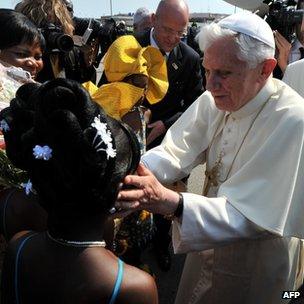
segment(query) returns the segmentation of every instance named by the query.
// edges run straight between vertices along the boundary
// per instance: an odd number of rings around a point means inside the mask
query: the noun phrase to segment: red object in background
[[[4,140],[0,140],[0,149],[5,150],[5,144]]]
[[[0,149],[6,150],[5,149],[5,143],[3,135],[1,131],[0,132]]]

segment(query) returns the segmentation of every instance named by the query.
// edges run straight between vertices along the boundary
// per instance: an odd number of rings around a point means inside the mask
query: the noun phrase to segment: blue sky
[[[113,14],[122,13],[135,12],[137,8],[144,6],[151,10],[151,11],[155,11],[159,0],[77,0],[73,0],[75,15],[81,17],[98,17],[110,14],[110,5],[111,1],[112,3]],[[191,12],[204,12],[221,13],[225,13],[230,14],[234,12],[234,6],[231,5],[222,0],[187,0]],[[13,8],[15,4],[19,2],[18,0],[1,0],[0,7],[5,8]]]

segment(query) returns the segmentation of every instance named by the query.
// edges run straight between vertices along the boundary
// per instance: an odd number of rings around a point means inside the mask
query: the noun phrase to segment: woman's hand
[[[274,34],[275,42],[278,52],[277,61],[279,66],[283,73],[284,73],[288,64],[288,60],[290,51],[291,49],[291,45],[278,31],[274,31]]]
[[[166,128],[163,122],[159,120],[155,122],[147,125],[147,128],[150,129],[149,134],[147,138],[147,145],[148,145],[154,141],[157,138],[166,132]]]

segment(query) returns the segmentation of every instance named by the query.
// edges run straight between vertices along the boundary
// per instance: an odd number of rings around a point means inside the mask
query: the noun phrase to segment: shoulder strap
[[[2,229],[4,238],[7,239],[6,218],[6,213],[8,204],[11,197],[16,190],[16,189],[12,188],[9,192],[6,196],[6,197],[3,208],[2,217]]]
[[[119,258],[118,261],[118,273],[116,279],[116,280],[112,293],[109,304],[114,304],[119,293],[121,284],[122,283],[124,268],[124,264]]]
[[[29,239],[38,234],[39,233],[35,233],[29,235],[22,240],[17,251],[15,263],[15,271],[14,278],[15,292],[15,296],[16,304],[20,304],[19,293],[18,287],[19,289],[18,278],[18,267],[20,262],[20,258],[21,252],[25,244]]]

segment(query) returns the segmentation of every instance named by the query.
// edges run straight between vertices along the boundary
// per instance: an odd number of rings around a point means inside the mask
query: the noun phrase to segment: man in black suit
[[[155,14],[152,14],[152,20],[153,28],[147,32],[140,33],[134,36],[143,47],[150,45],[157,47],[166,56],[168,73],[169,87],[167,94],[161,101],[153,105],[145,104],[152,112],[151,122],[148,126],[148,131],[147,144],[149,149],[160,144],[167,130],[196,99],[203,91],[203,82],[201,70],[201,63],[199,55],[191,48],[181,41],[181,39],[187,31],[187,26],[189,18],[189,10],[187,4],[182,0],[161,0]],[[154,219],[157,229],[155,240],[155,247],[160,267],[164,270],[170,269],[171,259],[168,249],[170,241],[168,233],[171,223],[160,215],[155,215]]]

